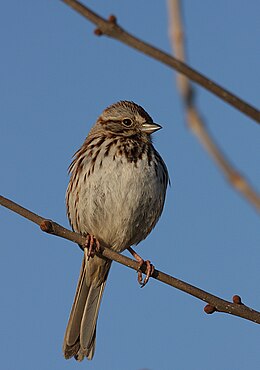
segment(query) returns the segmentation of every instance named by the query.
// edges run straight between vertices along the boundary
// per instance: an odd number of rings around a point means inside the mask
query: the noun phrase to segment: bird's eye
[[[129,127],[132,125],[132,120],[130,119],[124,119],[122,122],[124,126]]]

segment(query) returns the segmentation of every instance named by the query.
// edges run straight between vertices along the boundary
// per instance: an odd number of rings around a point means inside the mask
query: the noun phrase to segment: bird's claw
[[[143,261],[145,260],[140,260],[139,263],[138,277],[138,281],[142,289],[147,283],[148,283],[149,279],[153,274],[155,269],[153,265],[149,260]],[[146,267],[146,276],[143,281],[142,272],[141,268],[145,265]]]
[[[98,253],[100,249],[100,244],[99,242],[93,235],[87,234],[86,239],[84,246],[84,248],[87,248],[87,260],[94,257],[97,251]]]

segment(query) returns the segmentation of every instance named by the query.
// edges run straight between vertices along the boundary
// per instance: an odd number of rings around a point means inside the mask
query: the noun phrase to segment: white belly
[[[165,187],[160,176],[156,175],[153,164],[149,166],[146,155],[136,163],[127,161],[125,157],[116,155],[114,161],[112,152],[109,156],[104,158],[100,154],[97,158],[94,170],[88,177],[81,176],[79,182],[79,191],[77,196],[73,191],[68,198],[68,208],[73,227],[76,231],[88,233],[92,234],[103,244],[119,252],[130,246],[140,242],[147,236],[155,225],[159,218],[163,208],[165,192]],[[87,161],[83,167],[83,173],[88,172],[90,165]],[[102,165],[100,168],[101,157],[102,157]],[[76,224],[72,220],[77,220]]]

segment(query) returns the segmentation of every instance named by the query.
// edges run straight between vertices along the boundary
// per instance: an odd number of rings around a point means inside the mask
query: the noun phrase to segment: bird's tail
[[[87,262],[84,255],[76,292],[66,331],[65,334],[63,346],[64,357],[68,359],[74,356],[76,360],[81,361],[86,357],[91,360],[94,354],[96,337],[96,326],[99,309],[104,289],[111,264],[111,261],[95,256],[88,261]]]

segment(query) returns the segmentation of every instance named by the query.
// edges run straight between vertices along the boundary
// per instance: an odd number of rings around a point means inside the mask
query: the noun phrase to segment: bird
[[[70,178],[66,194],[67,215],[73,231],[78,232],[87,238],[83,250],[88,251],[84,255],[75,296],[63,342],[63,352],[66,359],[73,357],[78,361],[82,361],[85,357],[91,361],[95,352],[97,320],[101,301],[111,265],[111,261],[96,254],[101,245],[119,253],[128,249],[137,260],[140,266],[145,263],[147,267],[147,275],[143,282],[141,270],[138,274],[138,280],[142,287],[147,283],[155,268],[149,261],[145,261],[131,248],[146,238],[156,224],[163,210],[169,178],[167,168],[162,158],[153,146],[151,134],[162,128],[159,124],[155,123],[149,114],[139,105],[131,101],[124,100],[113,104],[106,108],[99,117],[80,148],[75,154],[69,168]]]

